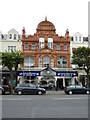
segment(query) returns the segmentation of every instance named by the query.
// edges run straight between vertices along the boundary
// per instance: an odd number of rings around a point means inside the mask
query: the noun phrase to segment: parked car
[[[68,85],[70,86],[66,86],[64,89],[65,93],[68,94],[72,95],[73,94],[90,94],[90,89],[88,88],[86,88],[80,85]]]
[[[51,82],[50,84],[44,84],[40,85],[40,87],[46,89],[46,90],[50,90],[54,88],[54,86]]]
[[[15,88],[14,92],[18,94],[18,95],[25,94],[36,94],[41,95],[46,93],[46,90],[43,88],[38,87],[34,84],[30,83],[21,83],[23,84],[18,84]]]
[[[0,95],[2,95],[4,90],[0,84]]]
[[[10,94],[10,87],[7,85],[0,85],[0,94],[6,94],[6,92],[9,92]]]

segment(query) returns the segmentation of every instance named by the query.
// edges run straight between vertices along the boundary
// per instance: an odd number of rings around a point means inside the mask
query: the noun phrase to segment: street
[[[3,95],[2,98],[2,117],[5,118],[88,118],[88,95],[68,95],[64,94],[56,95],[49,95],[45,94],[47,95],[20,95],[22,96],[14,95]]]

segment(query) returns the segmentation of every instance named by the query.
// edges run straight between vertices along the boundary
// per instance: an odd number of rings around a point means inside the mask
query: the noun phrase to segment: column
[[[75,79],[76,78],[72,77],[72,84],[75,84]]]
[[[65,78],[63,76],[63,87],[65,87]]]

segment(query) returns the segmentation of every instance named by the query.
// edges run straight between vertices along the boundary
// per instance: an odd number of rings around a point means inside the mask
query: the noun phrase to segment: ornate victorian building
[[[27,37],[26,38],[25,32],[25,28],[23,28],[22,33],[22,53],[24,57],[24,67],[45,67],[49,66],[51,68],[65,68],[70,67],[70,45],[69,36],[69,32],[67,29],[66,32],[65,37],[59,36],[58,35],[57,33],[56,35],[56,30],[54,24],[48,21],[47,22],[47,18],[45,18],[45,21],[40,22],[37,27],[36,32],[34,35],[30,35]]]
[[[51,22],[46,19],[48,18],[45,18],[45,21],[40,22],[37,27],[36,32],[34,35],[26,35],[25,28],[23,28],[22,33],[22,53],[24,57],[23,71],[19,73],[19,77],[20,75],[23,79],[24,80],[26,79],[37,82],[39,83],[43,81],[49,83],[47,82],[52,82],[54,85],[60,87],[58,88],[63,88],[64,86],[75,82],[77,75],[76,71],[75,71],[71,68],[70,61],[70,47],[69,32],[70,31],[66,30],[65,36],[58,36],[60,35],[56,34],[56,30],[54,24]]]

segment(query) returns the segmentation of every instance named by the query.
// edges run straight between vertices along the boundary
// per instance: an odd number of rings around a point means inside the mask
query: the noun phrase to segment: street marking
[[[7,99],[2,99],[2,101],[5,100],[13,100],[14,102],[14,100],[18,101],[21,100],[19,101],[23,100],[21,101],[26,100],[26,101],[29,100],[27,101],[31,100],[31,98],[27,99],[28,98],[24,99],[20,99],[10,98],[5,98]]]
[[[89,99],[87,98],[52,98],[52,100],[74,100],[85,99]]]

